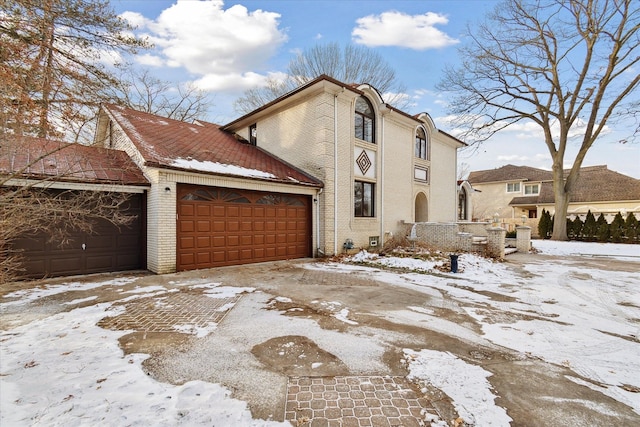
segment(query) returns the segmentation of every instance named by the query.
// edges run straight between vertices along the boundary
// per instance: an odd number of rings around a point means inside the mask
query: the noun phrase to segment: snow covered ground
[[[378,257],[364,253],[357,255],[357,260],[371,265],[376,280],[428,292],[445,291],[465,305],[465,310],[481,325],[485,340],[570,369],[577,374],[571,379],[632,407],[640,415],[640,279],[636,273],[621,271],[604,271],[587,267],[576,268],[562,260],[562,256],[610,257],[640,263],[640,247],[623,245],[535,241],[534,246],[541,254],[559,256],[553,263],[534,262],[523,265],[527,275],[518,274],[507,264],[496,263],[473,255],[464,254],[458,259],[462,272],[438,274],[408,273],[398,274],[374,268],[382,264],[422,271],[432,270],[436,263],[419,261],[411,258]],[[111,316],[121,308],[110,303],[96,303],[20,324],[10,325],[0,332],[0,426],[47,425],[79,426],[84,425],[150,425],[265,426],[289,424],[253,419],[246,403],[232,398],[229,391],[219,385],[192,380],[180,386],[157,382],[145,374],[140,364],[149,356],[142,354],[123,355],[117,339],[129,332],[105,330],[96,325],[102,317]],[[490,373],[449,353],[430,350],[414,351],[406,349],[405,354],[412,380],[431,384],[449,394],[461,416],[472,425],[509,425],[510,419],[505,410],[495,404],[490,379]],[[0,302],[0,313],[36,303],[41,298],[73,290],[89,291],[106,286],[121,286],[136,278],[126,277],[103,282],[85,283],[71,282],[6,295]],[[394,318],[447,330],[427,307],[407,307],[406,312],[390,314]],[[210,293],[233,293],[233,287],[200,281],[183,286],[208,286]],[[161,286],[140,289],[140,294],[123,293],[122,299],[168,292]],[[337,263],[332,268],[349,272],[355,267]],[[346,319],[349,309],[345,306],[335,317]],[[445,420],[430,419],[433,426],[445,426]],[[449,326],[448,333],[455,335],[458,329]],[[509,298],[492,298],[487,292]],[[246,288],[237,288],[237,292],[251,292]],[[454,378],[464,381],[464,385],[456,384]]]

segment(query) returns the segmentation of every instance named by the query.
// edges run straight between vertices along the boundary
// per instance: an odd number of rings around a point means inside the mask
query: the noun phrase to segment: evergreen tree
[[[572,223],[572,224],[571,228],[573,233],[574,239],[578,240],[582,238],[582,231],[584,223],[583,222],[580,218],[579,216],[576,216]]]
[[[610,227],[607,222],[604,214],[600,214],[596,222],[597,226],[597,237],[598,241],[603,242],[608,242],[610,235]]]
[[[616,243],[619,243],[623,241],[625,236],[625,221],[620,212],[618,212],[615,216],[613,220],[610,225],[610,233],[612,241]]]
[[[638,236],[639,232],[638,225],[638,221],[633,212],[628,214],[625,223],[625,234],[628,239],[628,243],[638,243]]]
[[[540,219],[538,223],[538,233],[540,238],[545,239],[549,236],[549,232],[551,229],[551,223],[550,216],[549,212],[544,209],[543,208]]]
[[[567,236],[569,240],[575,240],[576,238],[573,228],[573,222],[570,218],[566,218],[566,222]]]
[[[589,210],[586,216],[584,224],[582,229],[582,233],[585,240],[590,241],[594,241],[597,231],[597,226],[595,218],[591,211]]]

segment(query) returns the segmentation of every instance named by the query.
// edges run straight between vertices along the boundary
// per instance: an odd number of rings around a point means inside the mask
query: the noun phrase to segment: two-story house
[[[457,150],[465,143],[437,129],[428,114],[413,116],[384,103],[379,93],[371,86],[346,84],[326,76],[320,77],[222,127],[205,122],[185,123],[107,104],[100,111],[96,143],[105,147],[123,150],[137,163],[151,184],[147,199],[147,267],[157,273],[273,260],[338,254],[346,247],[378,247],[395,234],[404,232],[403,222],[430,221],[455,222],[458,202],[456,175]]]

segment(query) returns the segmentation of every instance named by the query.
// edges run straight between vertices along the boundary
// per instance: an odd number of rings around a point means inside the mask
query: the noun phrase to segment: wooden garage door
[[[177,251],[177,267],[179,271],[222,266],[307,257],[311,255],[311,212],[309,196],[228,189],[213,187],[182,185],[178,188]]]
[[[125,213],[137,216],[132,224],[119,227],[104,219],[95,219],[92,233],[72,231],[65,242],[50,241],[49,235],[42,233],[25,236],[11,243],[12,250],[18,250],[22,258],[23,277],[37,278],[131,270],[145,268],[146,255],[143,246],[145,217],[143,194],[134,194],[128,202]]]

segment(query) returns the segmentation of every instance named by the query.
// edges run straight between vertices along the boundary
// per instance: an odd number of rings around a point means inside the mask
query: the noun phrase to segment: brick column
[[[486,255],[490,257],[500,259],[504,259],[505,255],[505,242],[506,230],[502,228],[498,227],[491,227],[487,229],[488,237],[487,235]]]
[[[527,226],[516,226],[516,248],[518,252],[528,253],[531,247],[531,227]]]

